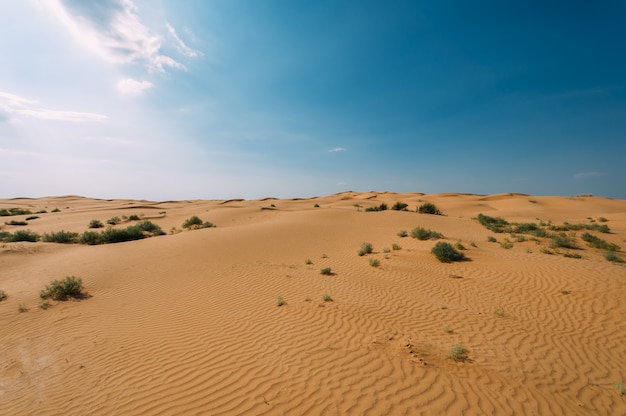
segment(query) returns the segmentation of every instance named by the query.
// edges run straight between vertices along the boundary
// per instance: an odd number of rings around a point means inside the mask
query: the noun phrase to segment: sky
[[[537,195],[593,195],[626,199],[626,3],[619,1],[515,1],[319,0],[311,2],[284,0],[22,0],[0,0],[0,198],[70,195],[158,200],[321,196],[349,190],[434,193],[451,192],[490,194],[513,192]]]

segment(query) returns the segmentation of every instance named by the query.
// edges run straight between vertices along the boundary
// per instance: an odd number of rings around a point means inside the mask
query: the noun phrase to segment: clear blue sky
[[[0,0],[0,197],[60,195],[73,194],[108,198],[123,197],[152,199],[294,197],[323,195],[348,190],[360,191],[501,193],[518,192],[540,195],[571,195],[585,193],[626,199],[626,2],[618,1],[458,1],[128,0],[24,0]]]

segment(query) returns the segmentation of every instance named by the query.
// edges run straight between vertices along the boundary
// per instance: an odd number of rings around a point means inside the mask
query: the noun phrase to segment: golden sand
[[[4,221],[23,220],[28,216],[2,217],[1,231],[30,230],[42,234],[60,230],[86,232],[90,221],[135,215],[159,225],[168,235],[129,242],[94,246],[37,242],[0,243],[0,287],[8,296],[0,306],[0,415],[21,415],[467,415],[621,415],[626,414],[626,399],[615,385],[626,380],[626,266],[606,261],[601,250],[588,247],[576,232],[579,250],[560,249],[546,255],[548,240],[519,242],[508,234],[493,234],[474,219],[480,213],[514,222],[595,223],[603,216],[612,233],[591,233],[626,248],[626,201],[595,197],[539,197],[516,194],[501,195],[358,193],[349,192],[317,198],[214,201],[167,201],[99,200],[72,196],[0,200],[0,207],[48,211],[25,226],[4,225]],[[461,242],[470,261],[442,264],[429,252],[436,241],[398,237],[397,232],[419,226],[437,231],[450,243]],[[40,290],[51,281],[69,275],[81,277],[90,298],[53,303],[46,311],[38,307]],[[366,207],[405,201],[411,210],[427,200],[437,205],[445,216],[400,211],[364,212]],[[181,230],[182,221],[194,215],[218,225],[215,229]],[[449,353],[457,343],[466,348],[466,360],[454,361]],[[356,254],[362,242],[372,243],[374,253],[363,256]],[[514,244],[509,250],[499,245],[506,237]],[[581,255],[580,259],[563,257],[566,251]],[[378,259],[381,266],[371,267],[370,258]],[[330,266],[331,276],[319,271]],[[17,312],[20,303],[29,311]]]

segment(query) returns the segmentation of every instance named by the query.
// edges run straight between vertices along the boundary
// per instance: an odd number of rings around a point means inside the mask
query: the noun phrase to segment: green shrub
[[[422,241],[432,239],[438,239],[443,237],[444,236],[440,233],[430,230],[428,230],[422,227],[417,227],[411,231],[411,237],[415,238]]]
[[[321,269],[320,272],[323,275],[332,275],[332,271],[330,267],[326,267]]]
[[[108,228],[104,231],[100,233],[99,238],[99,244],[106,244],[123,242],[137,240],[145,238],[145,236],[139,227],[131,226],[124,229],[120,229]]]
[[[52,210],[51,211],[51,212],[56,213],[61,212],[61,210],[57,208],[56,208]]]
[[[512,229],[508,222],[504,219],[499,217],[492,217],[479,213],[477,218],[478,222],[486,228],[496,233],[512,232]]]
[[[442,213],[434,204],[429,202],[425,202],[417,208],[417,211],[422,214],[443,215]]]
[[[17,230],[11,235],[6,238],[6,242],[35,242],[39,240],[39,235],[29,230]]]
[[[398,236],[402,238],[406,237],[408,236],[408,232],[406,230],[402,230],[398,232],[397,235]]]
[[[322,296],[322,300],[325,302],[332,302],[333,300],[331,296],[327,294],[325,294]]]
[[[137,215],[131,215],[128,217],[128,221],[139,221],[141,218]]]
[[[28,311],[28,309],[24,303],[19,303],[18,306],[18,311],[19,313],[23,313]]]
[[[511,242],[507,239],[505,239],[501,244],[500,242],[501,247],[505,249],[510,249],[514,247],[513,243]]]
[[[59,301],[65,301],[68,297],[79,298],[83,296],[82,292],[83,288],[82,279],[74,276],[66,276],[65,280],[53,280],[45,289],[40,292],[40,299],[46,299],[50,298]]]
[[[608,251],[604,253],[604,258],[610,262],[621,263],[623,262],[623,259],[616,254],[616,253],[612,251]]]
[[[52,242],[57,243],[68,244],[77,243],[79,240],[79,234],[75,232],[60,230],[62,231],[47,233],[43,234],[42,241],[47,242]]]
[[[465,255],[454,248],[450,243],[444,242],[439,242],[433,247],[432,252],[435,256],[440,262],[448,263],[452,262],[465,260]]]
[[[29,221],[34,220],[39,218],[41,217],[34,215],[36,216],[30,216],[25,219],[27,221]]]
[[[144,221],[135,225],[134,227],[136,227],[143,232],[148,233],[151,235],[156,236],[165,235],[165,232],[158,225],[153,223],[149,221]]]
[[[306,261],[305,259],[305,264],[308,265],[312,265],[313,263],[311,259],[307,259]]]
[[[401,246],[395,243],[392,244],[392,249],[398,251],[396,250],[401,250],[402,248]]]
[[[19,226],[25,226],[29,224],[25,221],[20,221],[12,220],[8,222],[6,222],[4,223],[8,225]]]
[[[98,228],[103,228],[104,226],[104,224],[100,221],[96,219],[92,219],[94,220],[91,220],[88,227],[93,229]]]
[[[369,261],[370,266],[375,267],[376,267],[380,266],[380,262],[379,260],[374,258],[370,258]]]
[[[371,254],[373,250],[373,247],[371,243],[363,242],[361,245],[359,251],[358,249],[358,254],[359,256],[363,256],[367,254]]]
[[[392,210],[396,210],[400,211],[401,210],[403,211],[407,209],[408,205],[408,204],[401,202],[396,202],[391,208]]]
[[[319,208],[320,206],[320,205],[316,203],[314,206],[314,208]]]
[[[278,296],[277,299],[277,306],[279,306],[279,307],[284,305],[285,303],[282,297],[280,296]]]
[[[457,343],[459,344],[454,345],[451,350],[450,353],[450,358],[455,361],[459,362],[461,361],[465,361],[467,358],[467,351],[461,343]]]
[[[488,236],[487,239],[488,242],[497,242],[497,239],[496,238],[492,236]]]
[[[599,217],[598,220],[598,222],[608,222],[608,219],[604,217]]]
[[[33,213],[28,209],[14,208],[12,208],[6,209],[2,208],[4,209],[0,209],[0,216],[8,216],[25,215],[29,215]]]
[[[457,241],[459,242],[455,243],[454,247],[458,250],[466,250],[466,247],[460,242],[462,241]]]
[[[619,251],[621,247],[613,243],[608,242],[587,232],[581,235],[582,240],[588,243],[589,246],[600,249],[608,251]]]
[[[203,222],[200,218],[196,216],[192,216],[184,221],[182,225],[182,228],[190,228],[196,226],[201,226]]]
[[[107,224],[112,225],[116,225],[120,223],[121,223],[121,219],[119,217],[115,216],[107,220]]]
[[[579,254],[567,252],[563,254],[564,257],[569,258],[581,259],[583,257]]]
[[[576,238],[574,234],[568,235],[564,233],[560,233],[553,236],[552,241],[550,245],[551,248],[567,248],[574,249],[578,248],[576,242]]]
[[[78,241],[80,244],[95,245],[100,244],[101,242],[100,233],[92,231],[86,231],[79,237]]]
[[[386,203],[383,203],[378,206],[370,207],[369,207],[364,210],[367,212],[373,212],[384,211],[388,209],[388,207]]]
[[[0,302],[5,300],[7,299],[7,295],[5,291],[1,290],[0,291]]]

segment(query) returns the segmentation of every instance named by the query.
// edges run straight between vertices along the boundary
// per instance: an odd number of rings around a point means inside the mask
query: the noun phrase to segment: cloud
[[[178,51],[185,56],[190,57],[197,57],[202,55],[202,53],[196,50],[189,48],[178,36],[175,29],[168,23],[166,23],[166,27],[168,31],[174,40]]]
[[[575,179],[584,179],[598,177],[604,176],[606,174],[599,172],[583,172],[581,173],[576,173],[574,176]]]
[[[63,111],[44,108],[37,106],[37,101],[17,96],[13,94],[0,91],[0,120],[13,121],[15,116],[25,116],[48,120],[52,120],[76,122],[82,122],[101,121],[105,120],[108,116],[94,113],[71,111]]]
[[[336,147],[331,149],[327,151],[333,153],[339,152],[343,152],[348,150],[347,149],[342,147]]]
[[[136,13],[138,9],[131,0],[103,0],[96,2],[86,2],[82,0],[50,0],[45,2],[54,12],[67,29],[73,34],[74,38],[109,62],[116,64],[144,63],[148,67],[149,71],[164,72],[166,68],[187,69],[184,65],[172,58],[161,53],[162,38],[143,24]],[[189,48],[176,36],[173,28],[168,24],[168,31],[173,32],[179,48],[185,56],[197,56],[197,52]]]
[[[154,84],[148,81],[138,81],[134,79],[130,78],[125,78],[127,79],[122,79],[117,83],[117,87],[119,91],[126,95],[137,96],[141,94],[146,90],[152,87]]]

